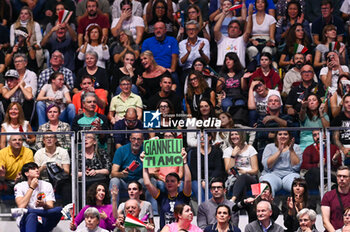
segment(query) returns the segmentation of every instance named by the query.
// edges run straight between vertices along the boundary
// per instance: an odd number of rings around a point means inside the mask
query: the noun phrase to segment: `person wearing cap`
[[[5,74],[6,84],[2,89],[3,103],[4,109],[5,111],[11,102],[17,102],[24,106],[25,112],[25,119],[30,120],[32,109],[33,111],[33,102],[30,104],[31,108],[25,107],[28,105],[23,103],[29,103],[29,101],[33,100],[32,88],[28,85],[26,83],[23,79],[21,81],[18,73],[16,70],[10,69]]]

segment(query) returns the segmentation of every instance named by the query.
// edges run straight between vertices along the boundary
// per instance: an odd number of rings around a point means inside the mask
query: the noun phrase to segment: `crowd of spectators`
[[[51,230],[60,215],[60,208],[54,208],[55,197],[53,191],[60,196],[63,204],[71,203],[71,137],[67,134],[55,134],[49,133],[88,130],[130,130],[129,134],[85,134],[85,142],[78,138],[78,181],[85,172],[88,191],[88,205],[82,209],[71,229],[83,231],[98,229],[125,231],[123,215],[128,213],[147,222],[146,230],[154,230],[153,215],[160,215],[160,230],[165,231],[238,231],[238,210],[245,209],[248,213],[250,222],[245,231],[263,230],[281,231],[282,227],[273,222],[281,212],[284,216],[284,225],[288,231],[315,231],[315,204],[321,204],[323,224],[327,231],[349,230],[350,178],[350,133],[350,88],[349,51],[350,0],[209,0],[20,0],[0,0],[0,116],[1,132],[47,132],[39,135],[0,135],[0,193],[14,195],[19,210],[15,210],[21,230],[27,226],[33,231],[40,227]],[[183,140],[183,167],[143,168],[143,141],[150,138],[171,139],[179,138]],[[308,190],[319,190],[320,164],[331,163],[331,180],[335,187],[318,202],[308,202]],[[136,131],[146,128],[145,111],[158,111],[160,120],[160,128],[173,130],[165,133],[150,130],[146,135]],[[324,145],[323,150],[330,150],[331,160],[320,159],[321,130],[331,126],[346,129],[333,131],[330,148]],[[210,199],[198,208],[198,227],[191,224],[193,214],[189,200],[205,201],[198,198],[198,191],[208,189]],[[196,133],[179,133],[177,129],[203,129],[218,127],[232,131],[209,133],[207,139],[201,134],[198,142]],[[258,198],[249,197],[250,185],[263,182],[269,186]],[[198,180],[198,175],[204,176],[204,169],[197,173],[198,162],[204,167],[206,146],[210,184]],[[273,199],[282,190],[292,193],[280,210],[274,203]],[[241,128],[278,128],[278,131],[243,132]],[[317,130],[288,131],[285,127],[308,128],[321,128]],[[53,178],[52,170],[60,170],[60,180]],[[178,120],[193,121],[192,125],[182,126]],[[42,216],[43,222],[34,225],[37,216]],[[81,143],[85,143],[85,157],[81,154]],[[139,164],[135,169],[128,169],[132,162]],[[82,170],[82,161],[85,158],[86,170]],[[61,213],[66,216],[66,206]]]

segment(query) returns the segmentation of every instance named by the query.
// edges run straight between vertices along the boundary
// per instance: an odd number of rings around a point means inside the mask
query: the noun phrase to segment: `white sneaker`
[[[70,210],[73,209],[73,203],[69,203],[71,204],[68,204],[62,208],[61,212],[64,217],[65,220],[70,220],[72,218],[72,214],[71,214]]]
[[[23,216],[24,214],[28,212],[28,209],[24,208],[11,208],[11,211],[12,217],[16,218],[19,217]]]

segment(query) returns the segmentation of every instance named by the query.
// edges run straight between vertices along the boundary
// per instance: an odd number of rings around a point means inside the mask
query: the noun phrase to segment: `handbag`
[[[54,162],[48,162],[46,163],[47,169],[47,171],[49,178],[50,183],[52,184],[55,189],[59,184],[60,184],[69,180],[70,176],[69,174],[65,173],[63,169],[60,167]]]

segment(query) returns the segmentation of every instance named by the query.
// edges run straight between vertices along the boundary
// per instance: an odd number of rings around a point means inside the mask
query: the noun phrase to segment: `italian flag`
[[[339,50],[340,46],[340,43],[336,42],[331,42],[329,45],[329,51]]]
[[[235,5],[228,9],[231,11],[242,8],[242,4],[238,4],[240,5]]]
[[[125,227],[146,227],[146,224],[142,222],[142,221],[135,217],[130,214],[127,214],[126,217],[124,224]]]
[[[66,22],[66,20],[68,21],[67,19],[70,12],[67,10],[62,10],[58,12],[58,22],[61,23]]]
[[[303,54],[307,51],[309,50],[304,46],[300,44],[295,43],[294,46],[294,51],[295,55],[297,53],[301,53]]]
[[[258,183],[256,184],[252,184],[251,187],[252,191],[252,195],[257,196],[257,197],[261,195],[268,187],[268,184],[264,183]]]

